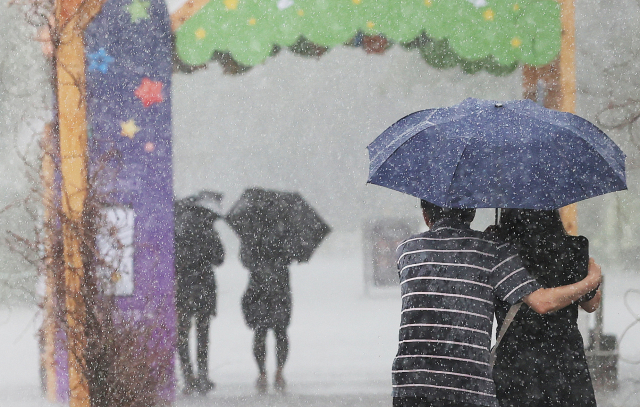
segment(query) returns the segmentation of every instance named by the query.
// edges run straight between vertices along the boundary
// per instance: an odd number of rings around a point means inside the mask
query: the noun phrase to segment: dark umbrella
[[[578,201],[611,192],[626,189],[625,170],[625,155],[611,139],[594,125],[576,115],[547,109],[527,100],[501,102],[469,98],[456,106],[419,111],[406,116],[387,129],[369,145],[370,167],[368,182],[409,194],[444,207],[555,209]]]
[[[222,198],[222,194],[206,191],[202,191],[196,195],[174,201],[174,226],[176,263],[182,266],[196,265],[217,264],[221,263],[223,254],[218,235],[214,228],[214,223],[220,216],[219,210]]]
[[[278,250],[284,252],[294,259],[300,262],[307,262],[315,250],[330,231],[330,227],[325,223],[311,206],[297,193],[252,188],[245,190],[226,216],[226,220],[230,226],[240,237],[242,244],[250,246],[258,242],[269,250]]]

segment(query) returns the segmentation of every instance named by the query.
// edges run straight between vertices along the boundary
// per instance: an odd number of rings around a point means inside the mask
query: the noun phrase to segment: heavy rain
[[[520,251],[525,266],[542,286],[554,287],[574,282],[539,270],[580,269],[585,276],[588,256],[601,266],[600,305],[589,309],[587,295],[545,320],[528,301],[503,341],[492,377],[498,386],[498,403],[515,405],[589,406],[591,387],[598,407],[640,406],[640,1],[557,1],[575,12],[568,24],[555,1],[452,0],[448,8],[440,0],[401,2],[410,11],[427,6],[434,14],[418,20],[420,14],[397,11],[389,0],[355,0],[336,7],[338,0],[81,1],[78,10],[67,0],[0,0],[0,406],[391,406],[416,394],[431,402],[442,394],[434,384],[429,391],[401,391],[412,384],[403,371],[411,369],[400,326],[425,321],[406,317],[407,307],[447,307],[448,301],[413,303],[405,298],[416,294],[403,282],[400,288],[395,247],[410,236],[429,231],[419,197],[444,206],[445,191],[426,198],[394,178],[385,188],[370,173],[371,143],[404,116],[421,110],[452,107],[470,98],[501,102],[530,98],[539,105],[572,112],[599,127],[627,157],[622,172],[627,190],[619,185],[571,201],[580,201],[562,214],[564,225],[571,233],[585,236],[562,239],[578,244],[576,258],[555,247],[538,261],[534,252]],[[507,237],[508,224],[526,218],[503,204],[465,204],[478,209],[470,228],[519,244],[522,237]],[[569,199],[570,185],[548,181],[556,175],[548,173],[559,161],[586,163],[588,154],[573,144],[553,157],[527,185],[547,184],[542,194],[552,195],[551,182]],[[560,23],[564,34],[575,24],[575,47],[561,55]],[[473,185],[471,196],[494,181],[518,185],[505,175]],[[495,301],[499,325],[506,324],[507,297]],[[571,176],[614,185],[580,167]],[[564,345],[553,350],[534,330],[549,333]],[[509,30],[521,30],[501,48],[491,42]],[[493,405],[493,398],[452,399],[469,405]],[[418,329],[402,333],[406,341],[427,341]],[[76,160],[74,136],[84,145],[87,160]],[[463,24],[446,23],[447,13],[470,16]],[[501,156],[482,161],[504,175]],[[403,155],[393,168],[421,169]],[[92,17],[61,21],[69,18],[55,6]],[[85,64],[63,63],[79,49]],[[530,161],[522,159],[518,171],[534,174]],[[481,124],[515,133],[517,125]],[[516,23],[502,17],[508,10],[527,22]],[[535,193],[518,187],[517,198],[532,198]],[[410,37],[399,26],[420,26]],[[591,378],[578,366],[585,357]],[[566,333],[575,324],[582,338]],[[457,357],[455,348],[446,348],[445,357]],[[418,155],[435,154],[434,143]],[[500,336],[494,321],[491,344]],[[513,49],[530,46],[529,52],[513,53]],[[477,329],[469,317],[464,329]],[[451,162],[445,153],[432,159]]]

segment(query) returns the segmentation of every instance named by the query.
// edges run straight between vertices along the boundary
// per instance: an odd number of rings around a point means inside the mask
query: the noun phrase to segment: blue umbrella
[[[502,102],[469,98],[456,106],[419,111],[406,116],[388,128],[369,145],[370,167],[368,182],[412,195],[444,207],[554,209],[595,196],[626,189],[625,168],[625,155],[609,137],[590,122],[573,114],[547,109],[529,100],[518,100]]]

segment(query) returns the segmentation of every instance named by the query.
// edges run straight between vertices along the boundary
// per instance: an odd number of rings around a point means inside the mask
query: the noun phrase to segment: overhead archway
[[[170,20],[164,4],[157,0],[109,0],[94,7],[80,7],[78,1],[60,0],[69,10],[57,16],[59,25],[64,30],[72,24],[58,54],[58,112],[62,195],[67,216],[76,220],[83,212],[86,198],[93,191],[86,185],[101,186],[105,204],[130,210],[134,218],[133,290],[118,303],[123,307],[144,316],[145,323],[162,331],[161,347],[170,349],[174,330],[171,306],[173,290],[171,148],[170,86],[172,65]],[[520,64],[545,65],[557,57],[561,47],[561,9],[554,0],[454,0],[416,0],[399,2],[388,0],[282,0],[269,2],[254,0],[212,0],[175,14],[175,48],[181,67],[206,65],[213,59],[220,62],[231,73],[241,73],[275,55],[284,47],[299,55],[320,56],[330,48],[345,45],[359,47],[370,53],[382,53],[392,46],[417,49],[426,62],[439,67],[459,66],[468,72],[486,71],[495,74],[506,74]],[[49,374],[59,379],[68,373],[69,381],[49,380],[57,388],[49,393],[64,398],[70,388],[73,405],[83,405],[89,390],[78,366],[82,361],[70,359],[83,355],[83,339],[66,346],[71,352],[69,365]],[[74,229],[63,230],[65,254],[74,261],[65,263],[69,274],[86,267],[80,255],[80,247],[87,244]],[[67,279],[67,300],[82,298],[73,279]],[[174,391],[169,383],[161,392],[165,401],[174,398]],[[64,342],[54,336],[50,349],[65,350]],[[154,312],[146,313],[149,296],[158,297]],[[164,367],[172,384],[173,368],[168,362]],[[71,301],[80,309],[83,301]],[[83,324],[83,316],[73,323]]]

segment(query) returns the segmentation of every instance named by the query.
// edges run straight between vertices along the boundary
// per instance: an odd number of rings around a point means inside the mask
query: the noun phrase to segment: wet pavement
[[[364,292],[359,261],[336,260],[294,267],[292,271],[294,314],[289,332],[291,350],[285,370],[287,393],[277,395],[271,387],[268,395],[257,395],[254,386],[257,370],[251,351],[252,339],[251,331],[244,325],[240,309],[240,298],[246,284],[246,273],[237,262],[230,261],[218,270],[219,298],[219,315],[212,321],[210,372],[211,378],[217,385],[216,389],[205,397],[189,397],[179,394],[174,407],[251,407],[255,406],[274,407],[365,407],[391,406],[390,366],[396,348],[399,304],[398,292]],[[39,325],[36,308],[30,307],[0,311],[0,399],[0,407],[59,407],[65,404],[44,402],[39,386],[38,367],[39,363],[36,332]],[[640,286],[640,275],[609,276],[605,308],[605,333],[619,334],[634,320],[622,303],[624,289]],[[614,390],[596,392],[599,407],[640,407],[640,365],[621,361],[618,366],[619,386]],[[635,326],[620,344],[620,353],[629,360],[640,359],[640,331]],[[273,352],[274,338],[269,335],[267,365],[271,380],[275,363]]]
[[[338,395],[316,395],[294,394],[285,394],[283,395],[267,395],[233,396],[221,397],[213,395],[206,397],[185,399],[181,397],[176,404],[176,407],[203,407],[207,406],[226,407],[234,407],[238,406],[249,407],[257,406],[264,407],[320,407],[324,406],[333,407],[368,407],[391,406],[391,396],[363,394],[357,395],[346,394]]]

